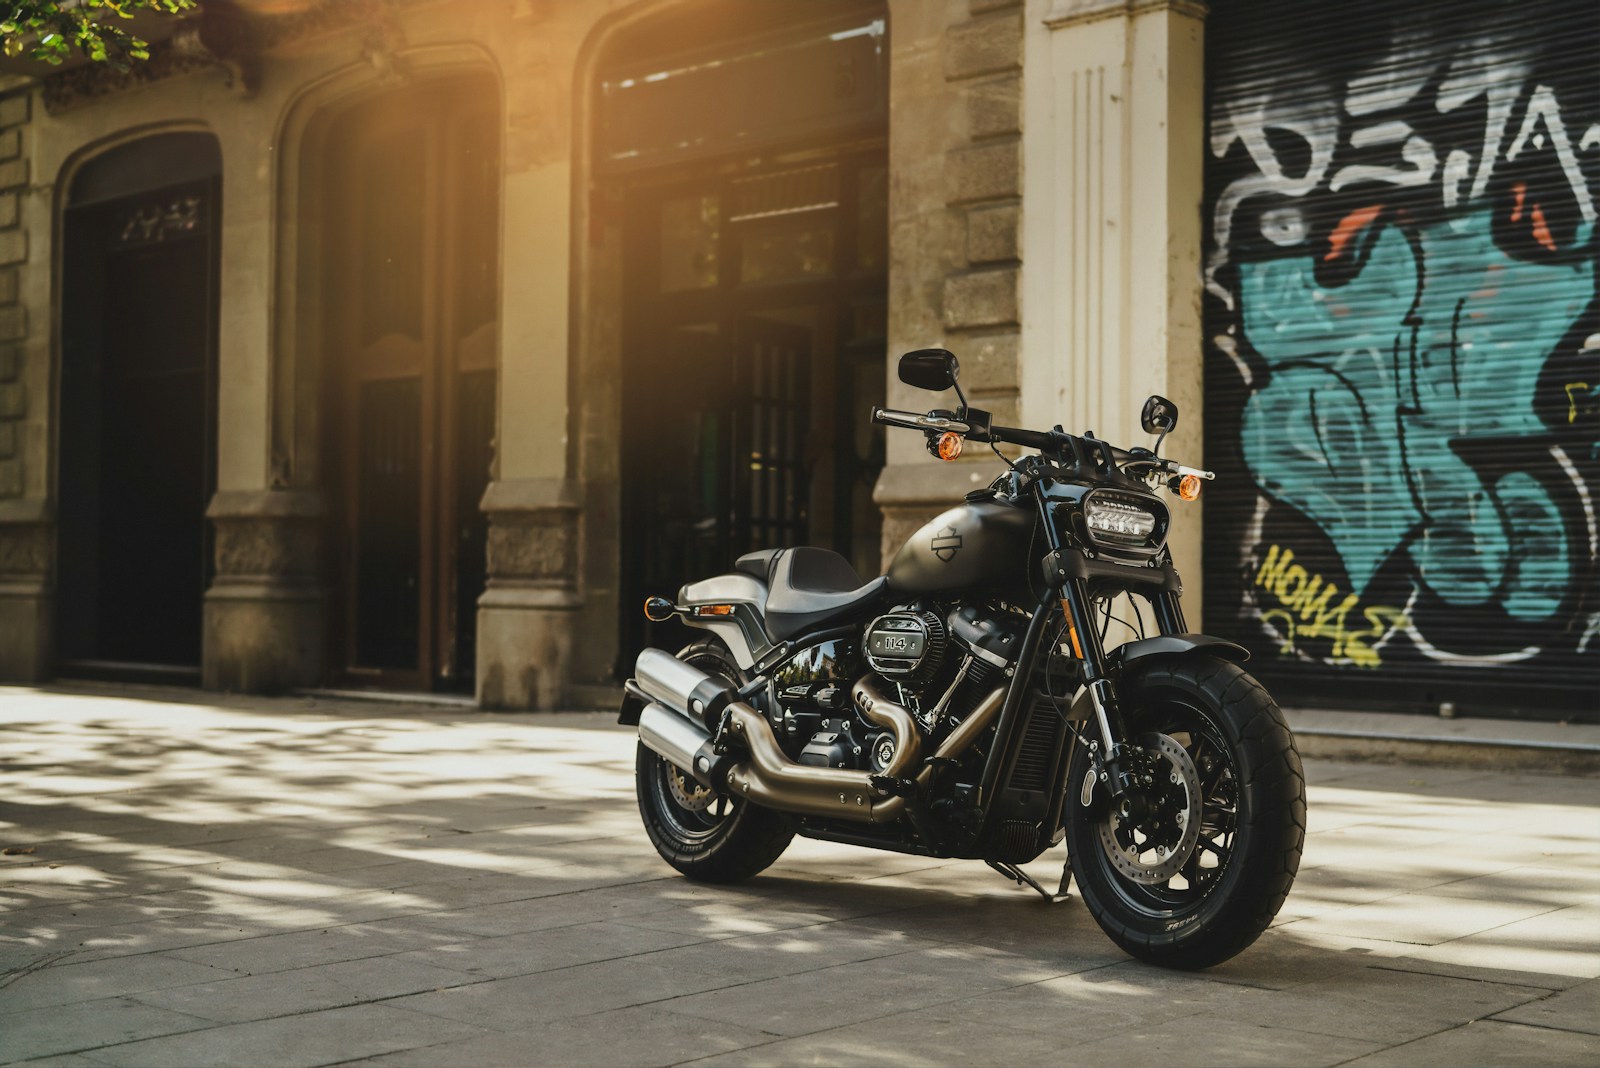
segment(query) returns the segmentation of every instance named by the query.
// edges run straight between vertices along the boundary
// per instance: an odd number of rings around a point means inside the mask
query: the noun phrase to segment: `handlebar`
[[[959,419],[900,410],[873,407],[871,418],[873,423],[939,433],[952,432],[967,436],[975,427]],[[1059,430],[1035,431],[989,424],[981,440],[1007,443],[1037,450],[1048,455],[1057,453],[1072,441],[1072,436]],[[1185,466],[1150,454],[1141,455],[1096,441],[1110,449],[1114,461],[1119,465],[1131,462],[1143,463],[1170,474],[1181,476],[1190,475],[1206,480],[1215,480],[1214,472]]]

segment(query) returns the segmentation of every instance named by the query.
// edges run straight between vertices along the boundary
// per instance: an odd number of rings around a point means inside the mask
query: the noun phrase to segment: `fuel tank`
[[[890,587],[896,594],[923,595],[989,585],[998,594],[1026,593],[1030,563],[1028,549],[1036,516],[1032,510],[991,498],[968,501],[943,513],[914,533],[894,557],[887,572]]]

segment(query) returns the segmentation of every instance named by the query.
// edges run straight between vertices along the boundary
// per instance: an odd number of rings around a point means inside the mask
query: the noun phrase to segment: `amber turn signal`
[[[947,431],[940,435],[937,442],[937,456],[943,461],[954,461],[962,454],[964,446],[964,440],[960,434],[952,431]]]
[[[701,617],[708,616],[728,616],[733,614],[734,610],[732,604],[700,605],[694,609],[694,614]]]
[[[1178,480],[1177,491],[1178,495],[1182,500],[1191,501],[1198,499],[1201,489],[1201,479],[1193,475],[1184,475]]]

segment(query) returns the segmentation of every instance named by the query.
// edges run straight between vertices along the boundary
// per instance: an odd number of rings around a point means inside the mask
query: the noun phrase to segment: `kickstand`
[[[1032,888],[1036,892],[1047,902],[1052,902],[1057,899],[1029,875],[1013,864],[986,859],[985,863],[994,870],[1014,881],[1020,886],[1025,885]]]
[[[1057,900],[1064,899],[1070,896],[1070,888],[1072,877],[1072,871],[1069,852],[1064,861],[1062,873],[1056,896]]]

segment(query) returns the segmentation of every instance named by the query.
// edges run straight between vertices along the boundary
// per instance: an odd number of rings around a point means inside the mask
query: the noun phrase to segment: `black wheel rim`
[[[1165,695],[1138,716],[1139,729],[1172,737],[1183,749],[1196,768],[1200,793],[1200,828],[1194,849],[1175,874],[1162,883],[1143,884],[1120,875],[1097,839],[1079,847],[1091,850],[1112,889],[1130,908],[1145,914],[1168,919],[1198,910],[1224,880],[1238,845],[1240,793],[1238,763],[1224,733],[1210,714],[1188,699]],[[1109,821],[1109,813],[1099,815],[1096,825]]]
[[[686,841],[702,841],[715,835],[734,814],[733,801],[726,795],[712,795],[704,808],[688,807],[679,800],[680,796],[697,791],[698,784],[666,760],[653,754],[648,785],[656,804],[657,812],[675,835]]]

